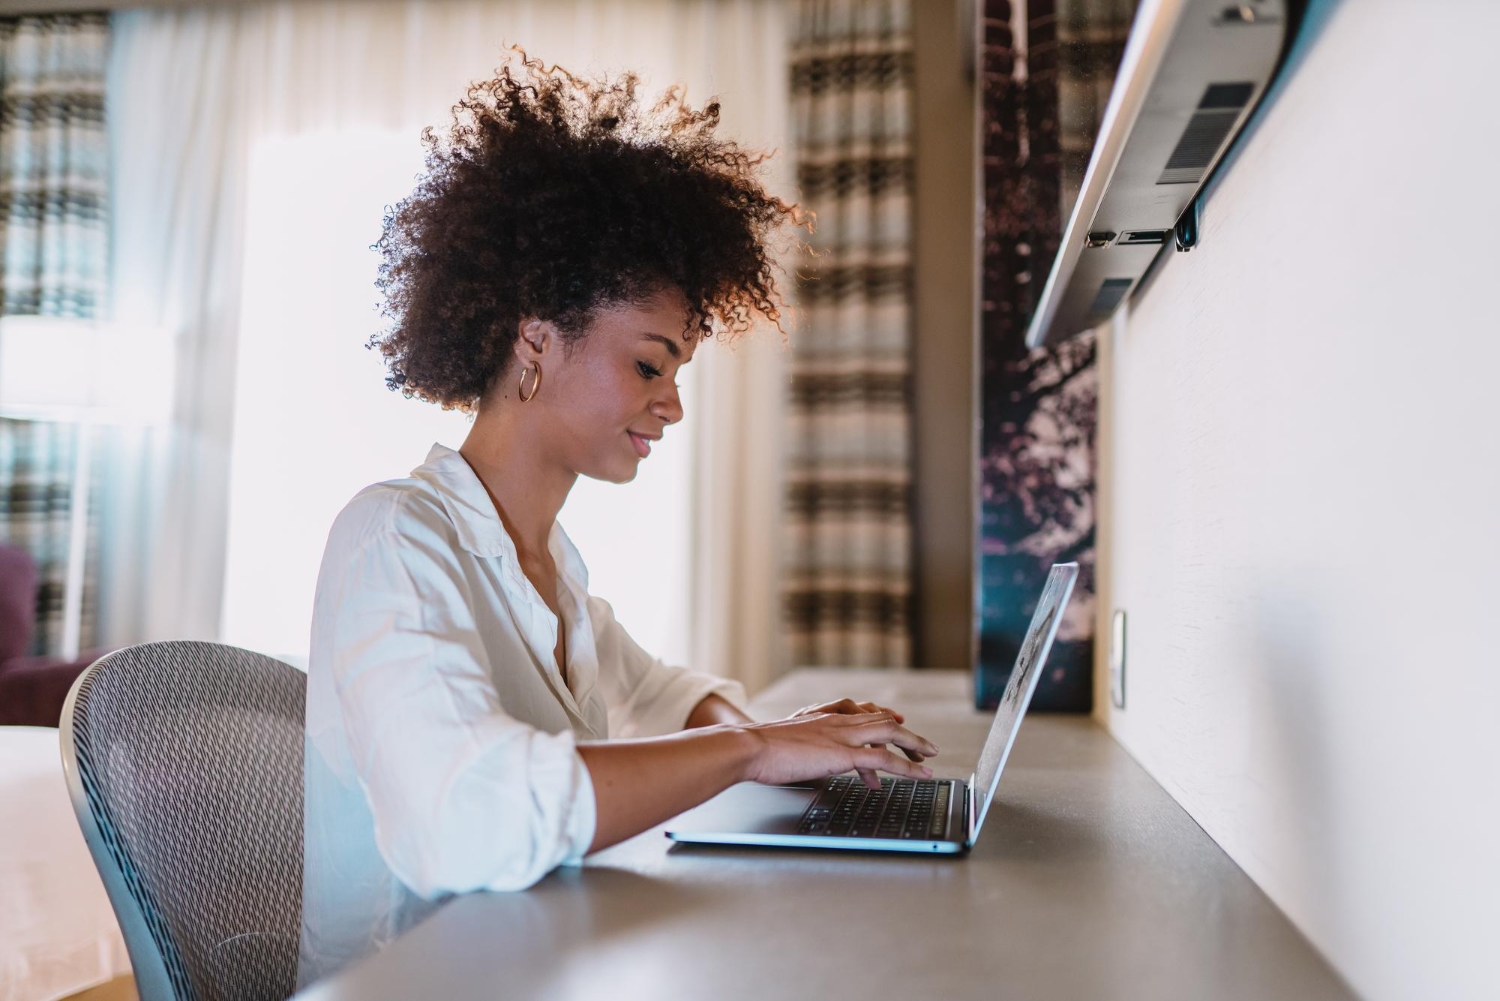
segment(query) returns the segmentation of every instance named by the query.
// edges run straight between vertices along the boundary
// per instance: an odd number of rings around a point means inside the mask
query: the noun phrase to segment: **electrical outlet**
[[[1116,609],[1113,615],[1110,638],[1109,657],[1110,683],[1112,703],[1116,709],[1125,709],[1125,690],[1126,640],[1125,621],[1126,615],[1124,610]]]

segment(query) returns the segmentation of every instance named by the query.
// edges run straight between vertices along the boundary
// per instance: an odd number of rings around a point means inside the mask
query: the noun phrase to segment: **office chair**
[[[71,688],[61,718],[61,742],[65,777],[75,813],[122,930],[141,1001],[281,1001],[295,990],[301,903],[305,675],[280,661],[232,646],[196,641],[168,641],[143,644],[112,652],[86,668]]]

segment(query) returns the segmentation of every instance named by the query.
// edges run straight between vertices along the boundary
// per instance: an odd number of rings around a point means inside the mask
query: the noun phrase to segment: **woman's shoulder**
[[[452,525],[439,496],[431,483],[421,478],[409,476],[370,484],[355,494],[336,515],[329,534],[329,546],[351,551],[376,540],[418,540],[434,534],[446,538],[452,534]]]

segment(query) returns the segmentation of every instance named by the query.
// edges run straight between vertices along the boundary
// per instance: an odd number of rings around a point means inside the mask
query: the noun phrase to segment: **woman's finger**
[[[905,748],[900,748],[901,752],[906,755],[909,759],[916,762],[920,762],[924,760],[926,756],[916,751]],[[885,744],[870,744],[869,746],[878,746],[885,747]]]
[[[940,752],[936,745],[929,740],[914,733],[890,719],[881,719],[877,717],[870,717],[870,721],[854,728],[861,743],[872,744],[895,744],[904,750],[916,752],[927,757],[934,756]]]
[[[860,714],[866,712],[860,704],[848,698],[806,706],[793,713],[791,717],[829,713],[836,714]]]
[[[867,714],[888,714],[898,723],[904,723],[904,716],[893,709],[871,702],[859,703],[860,708]],[[905,748],[901,749],[911,761],[922,762],[925,756],[919,752]]]
[[[899,776],[916,779],[932,778],[931,768],[906,760],[884,748],[865,747],[856,752],[855,767],[863,774],[864,769],[872,770],[878,769]]]
[[[905,719],[904,715],[890,708],[871,702],[864,702],[858,704],[861,710],[866,713],[872,713],[881,712],[888,713],[895,718],[898,723],[904,723]]]
[[[852,715],[866,715],[874,713],[885,713],[895,718],[897,722],[904,722],[904,715],[892,709],[873,702],[858,702],[850,698],[844,698],[839,700],[805,706],[792,714],[793,717],[826,713]]]
[[[836,716],[835,719],[841,724],[852,727],[864,726],[872,723],[895,722],[893,714],[883,711],[863,712],[857,714]]]

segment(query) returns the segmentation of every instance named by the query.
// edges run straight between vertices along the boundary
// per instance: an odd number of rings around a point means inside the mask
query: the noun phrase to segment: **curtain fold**
[[[109,38],[107,17],[101,13],[0,18],[0,313],[93,319],[99,316],[103,298],[106,253],[104,80]],[[39,566],[37,620],[29,652],[38,656],[61,653],[75,453],[81,429],[76,425],[0,419],[0,541],[26,549]],[[99,506],[88,498],[80,643],[84,649],[94,645],[97,625]]]
[[[908,0],[796,0],[793,16],[791,83],[800,201],[816,214],[815,231],[807,238],[815,254],[798,289],[804,321],[793,343],[787,452],[785,617],[789,660],[793,665],[907,666],[912,655],[911,322],[912,91],[914,66]]]
[[[231,526],[234,469],[235,415],[250,412],[235,399],[236,373],[243,355],[245,296],[276,297],[277,288],[243,288],[253,163],[270,144],[325,134],[356,137],[399,132],[416,144],[422,126],[445,126],[450,108],[472,80],[490,76],[508,43],[578,73],[638,71],[651,94],[681,82],[691,103],[722,97],[722,129],[751,147],[775,147],[785,127],[785,25],[783,0],[572,0],[568,2],[430,0],[423,2],[317,2],[146,9],[117,14],[110,84],[117,212],[114,229],[115,309],[120,319],[175,331],[179,358],[175,430],[165,435],[117,432],[105,612],[110,634],[125,642],[174,637],[221,639],[228,601],[240,601],[226,584]],[[694,666],[735,677],[756,689],[777,673],[776,562],[736,537],[746,529],[762,540],[777,531],[779,438],[765,433],[783,380],[783,352],[774,330],[754,332],[740,349],[705,344],[682,379],[695,402],[673,440],[691,440],[694,456],[688,524],[651,527],[691,535],[689,608],[662,608],[692,633],[680,643]],[[305,163],[308,185],[336,184],[341,172],[362,170],[358,157]],[[791,167],[784,153],[769,161],[771,185],[791,198]],[[386,476],[401,476],[426,454],[390,454]],[[379,235],[379,209],[352,239],[361,251]]]

